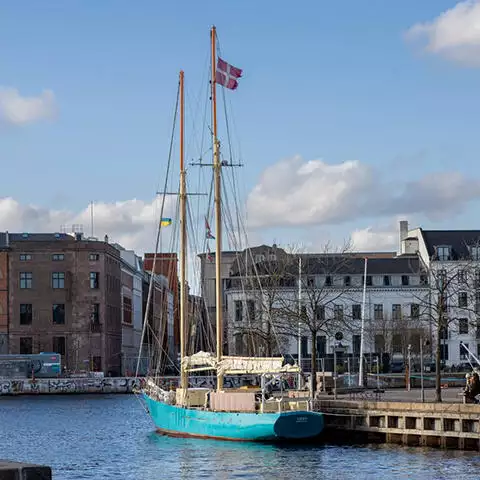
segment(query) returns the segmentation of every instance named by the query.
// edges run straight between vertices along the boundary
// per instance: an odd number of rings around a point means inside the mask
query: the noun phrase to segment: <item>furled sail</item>
[[[286,364],[284,357],[249,357],[223,356],[221,361],[218,362],[215,355],[211,353],[201,351],[182,360],[182,368],[186,371],[221,370],[224,374],[253,374],[276,373],[297,373],[300,371],[297,365]]]

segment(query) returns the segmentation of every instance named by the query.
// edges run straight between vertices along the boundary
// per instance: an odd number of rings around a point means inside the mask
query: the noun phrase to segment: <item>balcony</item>
[[[102,331],[102,324],[94,322],[91,322],[90,325],[90,332],[93,333],[101,333]]]

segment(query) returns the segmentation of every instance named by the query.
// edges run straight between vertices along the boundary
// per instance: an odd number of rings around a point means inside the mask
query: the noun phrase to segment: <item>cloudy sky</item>
[[[179,69],[187,71],[187,115],[200,111],[197,97],[208,60],[210,24],[216,23],[224,58],[245,71],[238,90],[226,93],[234,119],[236,152],[241,163],[242,203],[246,207],[251,242],[302,244],[314,251],[328,241],[339,243],[350,237],[357,249],[396,249],[398,220],[403,219],[426,228],[480,228],[476,221],[480,191],[478,118],[480,110],[480,1],[412,0],[389,2],[366,0],[304,1],[301,8],[289,2],[221,2],[205,1],[163,2],[144,0],[140,8],[129,1],[78,2],[25,0],[1,5],[0,28],[0,231],[58,231],[62,225],[82,224],[90,235],[89,201],[95,201],[94,234],[105,235],[140,252],[152,250],[159,203],[154,193],[163,185]],[[192,142],[188,147],[189,159],[199,155]],[[172,200],[168,200],[166,214],[174,215]]]

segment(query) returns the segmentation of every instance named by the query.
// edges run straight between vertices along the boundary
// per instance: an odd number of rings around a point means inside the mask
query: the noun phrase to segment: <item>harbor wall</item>
[[[413,446],[423,446],[464,450],[480,451],[480,405],[455,403],[382,402],[378,401],[342,401],[323,400],[315,402],[314,409],[323,413],[325,417],[325,440],[343,442],[348,439],[357,443],[375,441]]]
[[[0,378],[0,395],[41,394],[63,394],[67,393],[71,394],[110,393],[133,393],[134,389],[143,387],[144,378],[122,377],[69,377],[67,378],[35,379],[36,380],[21,378]],[[199,388],[215,388],[216,382],[216,377],[212,376],[196,376],[189,378],[189,386]],[[254,378],[248,375],[227,377],[224,381],[225,388],[238,388],[243,385],[253,382]],[[172,388],[177,388],[179,384],[179,377],[175,376],[161,378],[158,383],[161,388],[168,390]]]
[[[119,394],[132,393],[134,389],[142,386],[143,379],[139,378],[115,377],[108,377],[104,378],[69,378],[47,379],[0,379],[0,396],[5,395],[56,394],[72,394],[115,393]]]

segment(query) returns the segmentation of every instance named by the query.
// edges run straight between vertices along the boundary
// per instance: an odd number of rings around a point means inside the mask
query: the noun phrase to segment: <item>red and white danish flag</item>
[[[216,75],[215,79],[216,83],[221,85],[229,89],[235,90],[238,85],[237,79],[241,77],[242,73],[242,69],[240,69],[229,64],[222,59],[218,58],[216,71]]]

